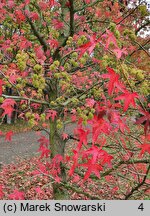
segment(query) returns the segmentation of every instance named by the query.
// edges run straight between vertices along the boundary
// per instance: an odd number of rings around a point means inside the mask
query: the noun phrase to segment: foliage
[[[53,199],[69,199],[68,189],[92,199],[91,192],[83,192],[84,185],[89,181],[96,188],[98,183],[102,188],[111,188],[111,196],[106,198],[116,198],[120,199],[139,198],[139,191],[143,194],[149,189],[150,151],[149,146],[150,139],[149,130],[150,126],[149,103],[146,98],[149,94],[149,74],[145,67],[140,67],[135,59],[135,53],[140,49],[149,57],[149,50],[144,47],[148,40],[145,36],[142,40],[138,34],[148,23],[148,12],[143,4],[130,9],[121,1],[92,0],[80,1],[76,0],[48,1],[36,1],[32,0],[18,1],[0,1],[0,18],[1,22],[0,33],[0,100],[2,112],[2,116],[7,115],[11,118],[12,112],[16,109],[19,117],[28,122],[29,126],[45,130],[49,135],[49,139],[43,136],[39,140],[40,144],[39,151],[41,155],[32,174],[45,176],[47,180],[52,181]],[[21,191],[21,185],[16,185],[13,192],[10,187],[9,196],[5,194],[4,180],[2,180],[0,197],[15,199],[29,197]],[[70,134],[64,129],[70,123],[75,125],[74,133]],[[133,113],[137,115],[141,114],[145,117],[136,121],[132,118]],[[8,132],[6,137],[10,142],[13,132]],[[8,94],[7,88],[13,88],[13,95]],[[99,193],[102,190],[98,187],[98,199],[102,198]],[[41,187],[35,188],[32,190],[41,192]],[[28,177],[26,171],[21,178]],[[73,140],[70,145],[68,150],[69,140]],[[70,186],[69,181],[74,182]],[[75,184],[78,180],[81,184]]]

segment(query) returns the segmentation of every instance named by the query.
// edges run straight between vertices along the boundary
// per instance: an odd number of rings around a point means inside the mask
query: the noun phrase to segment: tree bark
[[[50,142],[51,158],[53,158],[58,154],[62,156],[64,159],[65,149],[65,143],[66,143],[61,137],[61,130],[60,132],[57,128],[56,122],[56,118],[54,121],[50,120]],[[53,196],[54,200],[65,200],[69,199],[68,193],[66,189],[62,187],[62,185],[58,183],[53,183]],[[66,172],[64,168],[61,163],[60,167],[61,171],[59,176],[63,182],[66,182]]]

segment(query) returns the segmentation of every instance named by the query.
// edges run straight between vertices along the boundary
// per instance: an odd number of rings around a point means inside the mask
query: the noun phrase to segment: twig
[[[125,200],[129,199],[135,191],[137,191],[145,182],[147,178],[148,174],[150,170],[150,165],[149,165],[146,173],[141,183],[139,183],[136,187],[132,188],[132,190],[125,196]]]

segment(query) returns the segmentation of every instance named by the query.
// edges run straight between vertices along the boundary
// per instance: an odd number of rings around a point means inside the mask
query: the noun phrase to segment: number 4
[[[143,211],[144,209],[143,203],[141,203],[138,208],[139,210]]]

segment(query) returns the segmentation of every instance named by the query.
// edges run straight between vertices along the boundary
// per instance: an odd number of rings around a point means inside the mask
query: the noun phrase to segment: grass
[[[22,120],[18,120],[14,123],[10,124],[1,124],[0,127],[0,132],[1,130],[4,134],[5,133],[9,131],[13,131],[15,133],[25,132],[26,131],[31,130],[31,129],[28,124],[28,123]]]

